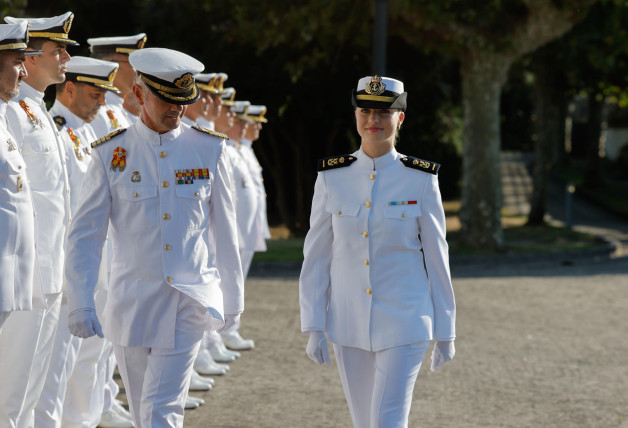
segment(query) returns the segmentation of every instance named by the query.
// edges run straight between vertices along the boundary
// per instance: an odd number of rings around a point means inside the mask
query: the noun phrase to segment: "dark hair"
[[[31,38],[28,43],[28,48],[32,49],[33,50],[41,50],[42,47],[45,42],[50,40],[43,38]]]

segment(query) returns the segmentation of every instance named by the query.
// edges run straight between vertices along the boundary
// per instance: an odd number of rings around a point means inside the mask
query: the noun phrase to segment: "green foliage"
[[[5,16],[21,16],[23,13],[23,11],[27,4],[27,0],[0,0],[0,16],[4,17]]]

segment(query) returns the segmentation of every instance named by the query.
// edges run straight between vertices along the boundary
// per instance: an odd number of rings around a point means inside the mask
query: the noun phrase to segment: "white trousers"
[[[184,406],[192,373],[194,361],[198,353],[204,328],[208,314],[206,309],[185,294],[180,293],[175,332],[175,345],[173,349],[140,347],[127,347],[115,344],[113,346],[118,366],[125,388],[131,412],[136,428],[183,428]]]
[[[2,329],[6,321],[11,313],[10,311],[1,311],[0,314],[0,334],[2,333]]]
[[[69,330],[67,321],[69,312],[68,306],[65,302],[61,305],[57,331],[55,337],[51,359],[42,392],[34,411],[35,425],[39,428],[61,428],[61,421],[68,380],[72,373],[82,340],[72,335]]]
[[[408,418],[412,402],[413,389],[424,357],[430,343],[426,341],[387,349],[375,352],[334,344],[333,347],[343,388],[352,419],[355,428],[404,428],[408,426]]]
[[[0,336],[0,377],[3,386],[0,390],[0,427],[32,427],[34,423],[34,408],[41,394],[49,366],[56,331],[58,324],[61,299],[61,293],[45,295],[47,308],[28,311],[19,311],[13,312],[6,322]]]
[[[241,263],[243,275],[243,280],[246,281],[250,268],[254,254],[254,250],[242,249],[242,247],[239,251],[241,259]],[[223,336],[236,335],[239,331],[241,324],[240,319],[239,321],[229,328],[219,333]]]

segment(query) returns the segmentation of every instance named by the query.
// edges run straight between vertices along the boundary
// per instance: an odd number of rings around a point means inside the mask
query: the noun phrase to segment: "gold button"
[[[166,153],[165,152],[161,152],[160,155],[161,158],[165,158],[166,157]]]
[[[163,188],[167,188],[168,187],[168,183],[169,182],[166,181],[162,182],[162,186]]]
[[[19,164],[18,169],[22,169],[22,165],[20,165]]]
[[[366,292],[369,296],[370,295],[372,294],[372,290],[369,288],[367,288]]]
[[[132,195],[137,198],[138,197],[138,193],[137,192]]]
[[[170,215],[166,213],[166,214],[163,215],[163,219],[165,220],[169,220],[170,219]]]
[[[373,173],[371,174],[370,174],[369,178],[372,180],[374,180],[376,176],[377,175]]]
[[[368,200],[365,204],[367,208],[370,208],[371,206],[371,202],[369,201]]]
[[[403,212],[401,217],[404,218],[406,217],[406,214],[404,213]]]
[[[337,211],[337,215],[341,215],[342,213],[342,211]]]
[[[364,263],[367,267],[369,265],[369,261],[368,260],[364,260]]]
[[[173,281],[172,277],[169,276],[166,278],[168,282],[172,282]]]
[[[261,182],[264,182],[264,178],[263,179],[262,177]]]
[[[169,244],[166,244],[164,247],[165,250],[168,251],[172,248],[171,247]]]
[[[368,232],[364,231],[362,234],[363,237],[366,238],[368,237]]]
[[[198,198],[199,194],[198,192],[194,192],[194,196],[197,196]]]

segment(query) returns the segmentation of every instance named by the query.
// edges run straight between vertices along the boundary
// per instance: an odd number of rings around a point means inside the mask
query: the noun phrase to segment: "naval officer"
[[[445,218],[437,180],[438,164],[398,153],[395,148],[397,134],[405,118],[406,98],[402,82],[385,77],[371,76],[360,79],[352,96],[358,133],[361,138],[361,148],[353,153],[319,160],[309,230],[304,245],[304,261],[300,278],[301,329],[309,337],[306,352],[317,363],[330,363],[327,340],[332,342],[345,395],[355,427],[407,427],[414,386],[425,353],[432,339],[436,340],[432,360],[432,371],[454,356],[455,320],[455,303],[448,262],[448,247],[445,237]]]
[[[28,23],[22,22],[18,24],[0,24],[0,163],[7,166],[0,171],[0,198],[3,208],[0,212],[0,222],[3,226],[0,232],[0,338],[4,323],[14,311],[27,311],[39,306],[43,308],[43,297],[37,269],[35,239],[35,227],[36,223],[31,192],[26,171],[26,164],[14,136],[8,128],[6,115],[7,103],[19,94],[19,86],[26,75],[24,64],[27,55],[36,55],[42,52],[26,50],[28,37],[27,31]],[[4,357],[9,349],[4,347],[0,353],[0,362]]]
[[[24,79],[18,96],[10,103],[7,113],[9,124],[21,149],[28,171],[38,225],[36,239],[41,281],[46,303],[46,309],[14,313],[5,325],[9,345],[0,343],[0,349],[10,349],[11,362],[4,360],[7,364],[0,366],[0,379],[13,388],[0,388],[0,422],[9,421],[19,427],[33,425],[34,409],[43,388],[50,362],[59,318],[63,281],[64,247],[67,225],[70,221],[69,204],[70,192],[65,159],[65,144],[46,108],[44,100],[44,92],[48,86],[63,82],[65,78],[66,64],[70,58],[66,47],[79,45],[69,37],[73,16],[72,11],[62,15],[48,18],[27,19],[30,24],[28,50],[42,50],[41,55],[26,56],[25,66],[28,74]],[[27,20],[5,17],[6,22],[16,24]],[[28,379],[26,390],[17,390],[24,382]],[[31,368],[26,368],[28,360],[32,362]]]
[[[132,416],[137,427],[182,427],[183,410],[193,365],[204,330],[226,328],[238,321],[244,305],[242,275],[237,245],[237,228],[223,141],[209,131],[181,124],[181,119],[187,105],[196,101],[200,94],[193,77],[204,68],[200,62],[180,52],[161,48],[146,48],[132,53],[128,58],[138,74],[133,92],[142,109],[140,120],[127,129],[118,131],[93,143],[92,160],[82,188],[78,210],[69,232],[68,259],[66,266],[70,312],[68,322],[72,333],[82,338],[104,333],[112,343],[129,401]],[[108,228],[114,252],[103,330],[95,313],[93,293],[98,274],[97,269]]]

